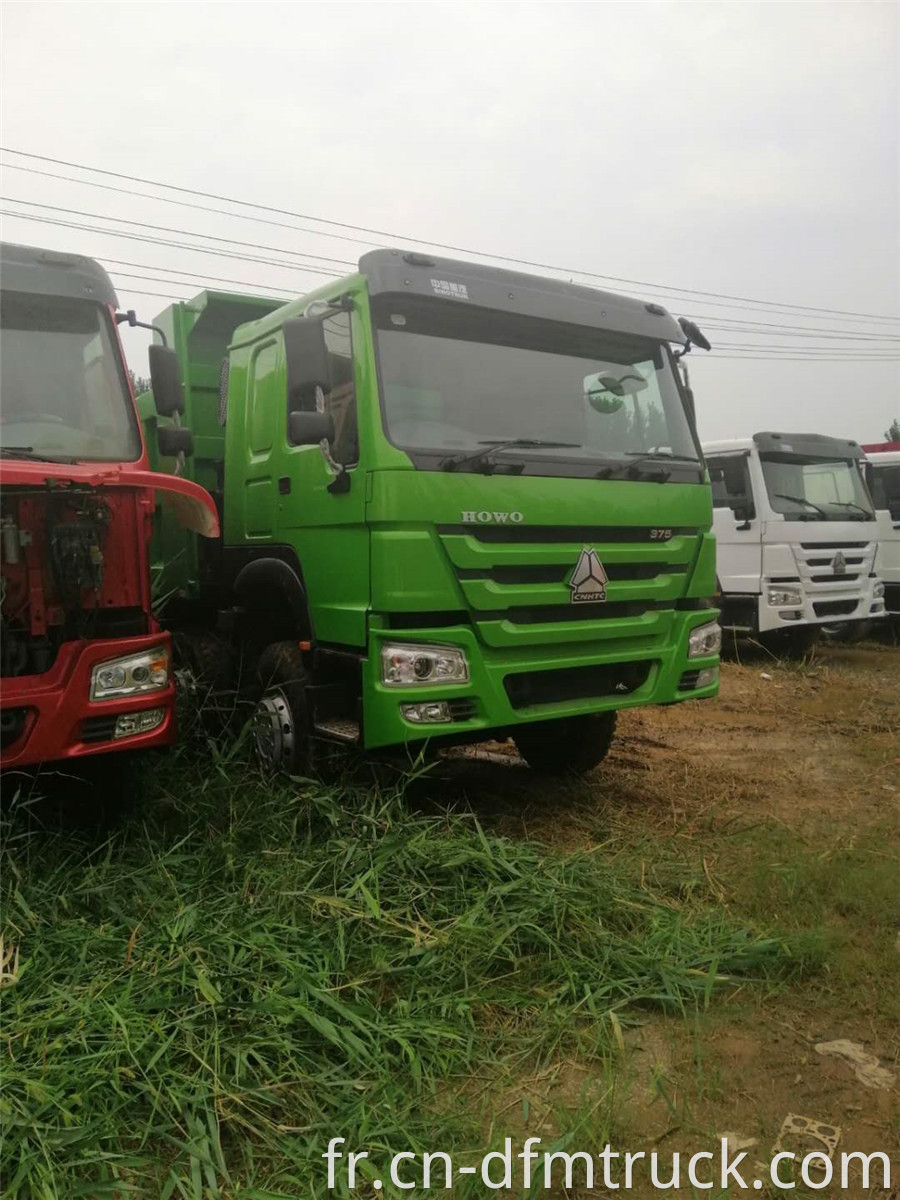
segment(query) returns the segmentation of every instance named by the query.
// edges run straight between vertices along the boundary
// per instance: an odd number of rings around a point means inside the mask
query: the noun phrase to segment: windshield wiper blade
[[[775,497],[785,499],[793,503],[798,504],[805,505],[812,509],[824,519],[828,519],[827,513],[815,503],[809,500],[804,497],[800,497],[788,494],[776,493]]]
[[[868,510],[863,506],[851,501],[829,501],[830,504],[841,507],[847,507],[855,509],[862,515],[859,519],[864,520],[875,519],[875,514],[870,510]]]
[[[528,438],[517,438],[508,440],[492,441],[486,444],[484,449],[470,453],[444,458],[439,465],[442,470],[452,471],[464,465],[483,463],[485,467],[489,466],[489,456],[509,448],[577,448],[581,444]]]
[[[35,452],[33,447],[27,446],[0,446],[0,456],[25,460],[65,464],[74,464],[77,460],[70,456],[53,456]]]

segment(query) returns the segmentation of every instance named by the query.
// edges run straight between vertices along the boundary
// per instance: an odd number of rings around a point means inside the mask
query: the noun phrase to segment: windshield
[[[595,474],[603,464],[628,465],[645,456],[679,459],[693,481],[699,480],[699,458],[685,414],[667,346],[649,340],[494,311],[489,313],[452,302],[414,301],[406,297],[382,297],[374,305],[386,431],[391,442],[409,451],[417,465],[433,466],[450,456],[476,455],[494,443],[511,443],[497,454],[503,464],[518,462],[524,472],[542,474]]]
[[[104,461],[133,461],[140,456],[141,448],[136,419],[107,310],[99,304],[85,300],[3,291],[0,301],[0,447],[38,457]]]
[[[893,521],[900,521],[900,463],[881,465],[873,462],[870,469],[873,498],[876,506],[879,510],[888,510]]]
[[[760,457],[770,503],[773,509],[791,520],[874,520],[872,505],[857,460],[776,453],[763,453]]]

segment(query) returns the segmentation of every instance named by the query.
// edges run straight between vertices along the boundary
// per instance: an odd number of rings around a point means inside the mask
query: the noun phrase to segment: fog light
[[[721,628],[717,622],[710,622],[692,629],[689,634],[688,647],[688,658],[703,657],[718,654],[721,648],[722,638]]]
[[[121,714],[116,721],[113,737],[117,739],[149,731],[159,726],[165,718],[167,709],[158,708],[132,713]]]
[[[381,652],[383,684],[394,687],[403,687],[430,684],[466,682],[470,679],[465,653],[459,648],[437,645],[384,643]]]
[[[453,719],[449,704],[442,702],[433,702],[431,703],[405,704],[400,706],[403,717],[408,721],[415,724],[434,723],[451,723]]]
[[[770,606],[777,607],[781,607],[791,605],[798,605],[802,603],[802,595],[800,587],[784,586],[769,589],[767,595],[767,601]]]
[[[694,690],[708,687],[717,683],[719,679],[719,666],[701,669],[698,673]]]
[[[789,610],[787,611],[783,611],[778,614],[782,620],[793,621],[800,620],[802,616],[802,612],[795,610]]]

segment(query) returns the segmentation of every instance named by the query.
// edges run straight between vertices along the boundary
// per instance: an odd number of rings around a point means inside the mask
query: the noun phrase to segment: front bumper
[[[718,618],[717,610],[706,608],[687,611],[654,612],[630,622],[629,632],[603,640],[517,646],[506,648],[485,645],[471,628],[463,626],[405,631],[400,635],[375,616],[370,621],[369,652],[364,663],[363,740],[368,749],[448,736],[479,741],[493,733],[506,734],[527,723],[650,704],[668,704],[684,700],[712,698],[718,693],[718,681],[700,689],[691,686],[697,671],[718,665],[719,657],[687,658],[689,631]],[[380,679],[381,644],[398,640],[460,647],[467,656],[470,678],[467,683],[402,688],[385,686]],[[431,725],[413,724],[403,718],[401,704],[448,701],[459,719]],[[589,695],[592,685],[605,694]]]
[[[88,756],[113,751],[148,749],[172,744],[175,736],[174,685],[141,695],[92,702],[89,697],[92,667],[103,661],[168,645],[168,635],[158,633],[139,637],[63,643],[50,670],[39,675],[9,677],[3,680],[0,704],[8,737],[0,754],[0,768],[22,768],[44,762]],[[115,739],[112,732],[116,716],[163,708],[166,714],[160,724],[149,731]]]
[[[758,629],[762,632],[804,625],[819,625],[882,618],[885,614],[885,598],[873,595],[877,580],[873,575],[860,580],[843,582],[839,578],[814,590],[809,586],[790,584],[800,587],[800,602],[796,603],[769,605],[768,600],[769,589],[780,589],[784,584],[763,581],[758,610]]]

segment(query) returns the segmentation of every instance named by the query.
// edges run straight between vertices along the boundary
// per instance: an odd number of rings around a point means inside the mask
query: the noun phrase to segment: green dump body
[[[653,403],[605,396],[625,441],[611,460],[600,450],[503,450],[486,463],[447,465],[454,445],[412,447],[399,434],[425,407],[432,431],[448,429],[447,392],[467,369],[466,348],[481,327],[492,331],[490,355],[612,328],[646,341],[667,390],[668,420],[691,424],[668,344],[681,336],[664,310],[591,290],[438,259],[423,268],[397,251],[364,255],[358,272],[292,302],[211,292],[167,308],[157,320],[182,363],[186,423],[195,433],[195,451],[185,472],[214,495],[223,520],[223,541],[211,551],[176,526],[160,525],[156,546],[157,591],[176,598],[181,621],[216,621],[236,601],[230,590],[240,569],[260,559],[284,561],[301,582],[309,629],[294,631],[317,649],[358,661],[360,742],[367,748],[401,745],[437,735],[475,741],[530,722],[716,695],[718,654],[688,657],[690,632],[714,620],[715,559],[709,479],[698,450],[681,456],[647,447]],[[324,321],[339,380],[328,396],[337,426],[329,456],[317,445],[291,445],[284,322],[303,316]],[[461,648],[468,664],[468,681],[401,686],[385,683],[381,648],[400,643]],[[573,574],[585,551],[593,551],[604,576],[602,599],[581,604]],[[402,705],[446,701],[453,719],[431,728],[406,720]],[[439,335],[422,334],[410,356],[403,335],[436,322]],[[603,438],[605,408],[587,413],[592,438]],[[639,413],[647,460],[626,445],[637,426]],[[442,364],[441,387],[429,380],[428,347]],[[152,396],[138,401],[155,446]],[[278,623],[282,594],[272,589],[272,621]],[[451,284],[482,301],[467,308]],[[405,357],[399,367],[389,363],[388,343]],[[546,284],[531,294],[523,280]],[[516,386],[527,391],[530,367]],[[458,369],[443,360],[460,353]]]

